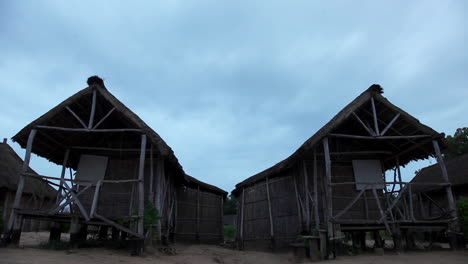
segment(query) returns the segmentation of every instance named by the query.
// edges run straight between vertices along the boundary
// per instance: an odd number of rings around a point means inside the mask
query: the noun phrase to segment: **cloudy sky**
[[[347,104],[373,83],[381,84],[388,99],[438,131],[453,134],[456,128],[468,125],[468,1],[462,1],[273,1],[129,1],[111,5],[89,1],[0,1],[0,136],[10,138],[23,127],[74,93],[86,87],[86,79],[93,74],[104,78],[108,89],[159,133],[172,148],[187,173],[229,191],[240,181],[273,165],[288,156]],[[59,168],[34,155],[31,165],[40,173],[54,175]],[[414,170],[411,166],[404,178],[411,179]],[[22,157],[24,152],[16,143],[11,143]]]

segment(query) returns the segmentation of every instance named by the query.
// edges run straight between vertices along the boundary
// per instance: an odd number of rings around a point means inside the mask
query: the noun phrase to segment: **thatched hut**
[[[445,205],[448,203],[447,196],[444,189],[439,186],[419,186],[414,188],[414,199],[417,199],[417,207],[415,211],[419,216],[427,218],[440,218],[445,216],[451,212],[448,209]],[[453,199],[454,201],[458,201],[461,197],[468,197],[468,153],[452,159],[444,161],[448,174],[449,181],[452,187]],[[444,183],[444,179],[442,175],[438,163],[424,168],[419,171],[416,176],[412,179],[411,183],[416,183],[433,182]]]
[[[210,243],[218,243],[223,241],[223,208],[224,202],[227,196],[227,192],[215,186],[205,183],[187,175],[187,182],[184,187],[178,190],[176,220],[177,218],[174,233],[177,241]]]
[[[401,248],[402,234],[409,230],[419,228],[439,228],[456,231],[454,204],[452,199],[445,205],[452,210],[446,218],[434,220],[419,218],[413,213],[412,184],[401,180],[400,168],[411,161],[424,159],[435,155],[441,162],[440,149],[447,145],[443,135],[420,123],[417,119],[391,103],[382,95],[383,89],[378,85],[373,85],[343,109],[289,157],[270,168],[251,177],[237,184],[233,194],[238,197],[238,239],[240,248],[283,248],[291,246],[296,239],[306,239],[318,245],[314,250],[320,250],[321,258],[334,257],[339,250],[344,234],[350,232],[356,245],[365,240],[365,231],[385,230],[394,236],[396,248]],[[451,189],[444,168],[443,171],[444,183],[425,182],[421,184],[443,186],[447,196],[451,198]],[[381,240],[377,239],[377,246],[381,247]],[[377,238],[380,233],[374,232]]]
[[[15,198],[15,193],[19,179],[20,171],[23,165],[23,161],[8,144],[6,138],[0,145],[0,207],[2,207],[2,215],[3,223],[7,223],[10,216],[10,212]],[[37,210],[42,209],[50,209],[55,203],[55,199],[57,191],[41,179],[30,178],[25,181],[20,207],[24,208]],[[47,229],[47,222],[41,222],[37,220],[27,220],[23,225],[22,231],[26,232],[43,230]],[[38,174],[28,166],[27,172],[36,175]],[[1,234],[6,231],[6,225],[4,225],[4,229],[0,231]]]
[[[83,225],[93,225],[110,226],[127,234],[130,238],[140,241],[152,235],[155,239],[165,242],[170,241],[174,234],[176,203],[178,190],[191,182],[191,178],[187,177],[172,150],[158,134],[107,90],[102,79],[94,75],[88,79],[88,87],[80,91],[58,105],[25,127],[12,138],[26,149],[25,165],[29,163],[30,155],[34,153],[56,164],[62,165],[61,175],[57,176],[34,175],[22,169],[17,193],[24,193],[24,180],[28,178],[41,178],[58,187],[59,191],[54,208],[46,212],[29,210],[19,207],[20,199],[15,199],[16,217],[11,219],[9,225],[14,242],[18,241],[19,222],[23,218],[37,218],[59,222],[72,222],[71,238],[83,238],[78,234],[74,237],[74,232],[81,232]],[[145,222],[145,212],[154,211],[154,207],[159,211],[160,221]],[[157,219],[154,215],[146,219]]]

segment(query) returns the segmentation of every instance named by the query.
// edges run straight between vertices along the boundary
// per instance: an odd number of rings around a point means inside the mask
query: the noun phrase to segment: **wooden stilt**
[[[98,239],[101,240],[107,240],[108,236],[108,230],[109,228],[110,227],[102,225],[104,226],[100,226],[99,229]]]
[[[73,217],[71,218],[70,227],[70,244],[75,245],[80,244],[78,243],[82,242],[81,235],[80,231],[81,229],[80,221],[78,217]]]
[[[31,158],[31,153],[32,147],[37,131],[36,129],[32,129],[29,133],[28,141],[26,145],[26,153],[24,159],[23,165],[21,168],[21,172],[19,176],[18,188],[16,190],[15,198],[10,215],[10,218],[8,222],[8,228],[10,235],[16,235],[19,231],[19,235],[21,235],[21,227],[24,222],[21,216],[15,224],[16,218],[16,209],[18,209],[20,205],[24,187],[24,174],[28,170],[29,166],[29,162]],[[19,244],[19,238],[18,241]]]
[[[53,222],[51,228],[50,227],[49,243],[53,241],[60,241],[61,237],[61,226],[59,222]]]

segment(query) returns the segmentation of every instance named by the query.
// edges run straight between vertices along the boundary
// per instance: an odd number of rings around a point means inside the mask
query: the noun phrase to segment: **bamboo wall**
[[[178,190],[177,201],[177,215],[175,233],[176,237],[176,241],[180,241],[210,243],[218,243],[223,241],[223,223],[222,219],[223,213],[223,196],[193,188],[186,187]]]

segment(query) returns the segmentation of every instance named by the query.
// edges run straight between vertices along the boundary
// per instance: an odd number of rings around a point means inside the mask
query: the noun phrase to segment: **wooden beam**
[[[408,187],[409,204],[409,213],[410,219],[411,221],[415,221],[413,205],[412,189],[411,185],[411,183]]]
[[[82,119],[72,110],[67,106],[66,105],[66,109],[71,113],[73,117],[75,117],[83,127],[84,128],[86,128],[87,127]]]
[[[131,128],[123,129],[96,129],[76,128],[69,128],[50,126],[38,125],[34,127],[37,129],[43,129],[56,130],[70,132],[101,132],[105,133],[130,132],[136,132],[140,133],[144,131],[140,129],[129,129]]]
[[[149,189],[148,200],[152,202],[150,203],[153,203],[154,195],[153,182],[154,182],[153,161],[153,146],[151,143],[150,150],[150,178]]]
[[[88,127],[90,130],[93,126],[95,114],[96,104],[96,89],[93,89],[92,100],[91,110],[90,115]]]
[[[328,241],[331,242],[335,234],[334,226],[332,222],[333,216],[333,204],[332,189],[331,185],[332,181],[331,176],[331,162],[329,152],[330,154],[329,147],[329,139],[326,137],[322,140],[324,152],[325,162],[326,183],[325,188],[327,200],[328,213],[327,220],[327,229]],[[328,251],[332,256],[336,256],[333,248],[335,247],[331,246]]]
[[[145,159],[146,149],[147,139],[146,134],[142,134],[141,137],[141,149],[139,161],[138,178],[139,179],[138,186],[138,215],[143,216],[144,214],[144,171]],[[137,228],[138,232],[141,236],[144,236],[144,221],[143,217],[138,218],[138,224]]]
[[[99,196],[100,192],[100,188],[102,184],[102,181],[98,181],[96,185],[95,191],[92,203],[91,211],[90,214],[90,218],[93,218],[96,212],[98,204]]]
[[[432,141],[435,152],[436,158],[440,168],[443,180],[446,182],[444,183],[450,184],[450,180],[449,179],[448,174],[443,158],[441,154],[440,148],[438,143],[437,140]],[[449,208],[451,212],[451,216],[456,219],[457,215],[454,198],[453,195],[451,185],[447,185],[445,189],[446,189],[446,192]]]
[[[36,135],[37,131],[36,129],[32,129],[29,134],[26,149],[25,157],[22,165],[21,172],[20,172],[18,185],[13,204],[8,224],[8,231],[12,231],[15,220],[16,215],[15,210],[19,208],[24,188],[25,179],[23,174],[28,170],[29,166],[32,148],[33,142]]]
[[[65,179],[66,167],[68,162],[70,151],[70,149],[66,149],[63,162],[62,165],[62,167],[60,179],[60,186],[57,193],[56,200],[56,205],[60,204],[59,203],[60,196],[62,195],[63,185],[63,183]]]
[[[375,132],[370,129],[359,117],[355,112],[352,113],[353,115],[365,130],[368,132],[370,136],[376,136]]]
[[[63,183],[64,186],[68,191],[72,197],[74,201],[74,202],[78,207],[84,218],[88,221],[90,220],[89,216],[86,211],[84,207],[79,200],[77,196],[70,187],[69,187],[65,181]]]
[[[374,127],[376,135],[380,135],[378,123],[378,119],[375,105],[374,99],[375,98],[371,97],[371,103],[373,115],[374,125]]]
[[[243,244],[244,238],[243,239],[244,219],[244,215],[245,197],[245,188],[243,188],[242,191],[241,209],[240,222],[240,244],[241,242],[240,248],[243,248]]]
[[[384,213],[384,212],[381,205],[380,200],[377,193],[375,188],[373,186],[372,191],[374,196],[376,200],[376,203],[380,212],[382,218],[381,218],[384,223],[384,224],[386,228],[390,235],[392,232],[388,223],[386,219],[386,213]]]
[[[367,186],[368,185],[366,185],[350,203],[341,211],[333,217],[333,220],[335,220],[337,219],[346,213],[360,198],[366,190]]]
[[[105,121],[116,108],[114,107],[102,118],[101,119],[97,124],[93,126],[93,129],[96,129],[101,123]]]
[[[343,138],[360,139],[373,140],[371,139],[382,140],[390,140],[407,139],[426,138],[430,138],[433,136],[429,135],[417,135],[397,136],[374,136],[376,137],[370,136],[365,136],[355,135],[343,134],[331,133],[328,135],[332,137]]]
[[[400,116],[400,113],[398,113],[384,129],[380,134],[380,136],[384,136],[386,132],[387,132]]]
[[[67,199],[67,201],[66,201],[62,204],[50,211],[49,212],[48,214],[52,215],[57,213],[68,205],[72,203],[74,201],[71,199]],[[81,195],[87,190],[94,185],[90,184],[88,185],[79,191],[76,195],[77,197]],[[68,193],[67,193],[66,197],[71,195]]]

